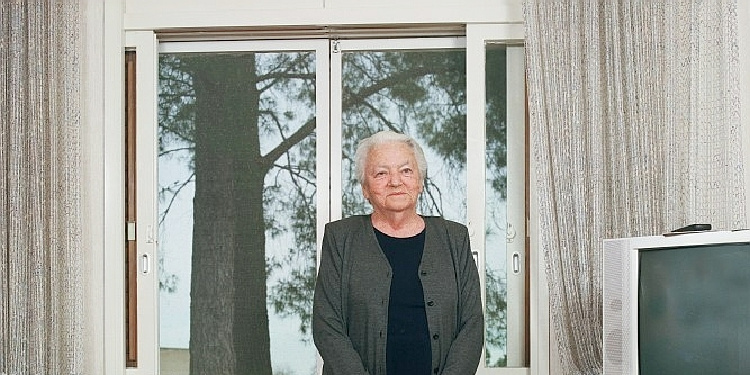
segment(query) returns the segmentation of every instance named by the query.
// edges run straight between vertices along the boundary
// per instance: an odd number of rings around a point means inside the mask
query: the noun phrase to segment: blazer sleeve
[[[333,225],[327,224],[324,233],[321,258],[314,295],[312,328],[314,342],[323,360],[323,375],[368,375],[361,358],[354,348],[351,341],[347,335],[344,297],[346,288],[343,284],[346,249],[336,242]]]
[[[453,257],[459,292],[459,305],[457,311],[457,329],[458,333],[451,344],[442,373],[444,375],[460,375],[473,374],[477,371],[484,341],[484,320],[478,271],[471,252],[468,230],[465,226],[452,225],[447,231]]]

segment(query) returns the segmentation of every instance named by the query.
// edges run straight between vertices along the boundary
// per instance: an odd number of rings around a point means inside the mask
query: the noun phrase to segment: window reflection
[[[314,374],[317,353],[311,342],[309,330],[316,260],[315,91],[315,55],[311,52],[268,53],[164,53],[160,57],[159,127],[160,269],[160,337],[162,374],[210,373],[215,374]]]
[[[415,138],[423,146],[428,164],[428,174],[423,193],[418,204],[418,212],[424,215],[439,215],[455,221],[466,223],[466,59],[465,50],[371,51],[344,52],[342,74],[342,147],[343,217],[370,212],[368,204],[364,201],[354,171],[353,158],[357,141],[381,130],[388,129],[406,133]]]
[[[486,323],[485,350],[486,367],[505,367],[507,363],[507,288],[506,265],[507,201],[507,107],[506,50],[503,44],[487,44],[486,49],[485,82],[486,96],[486,116],[485,120],[486,142],[486,150],[485,161],[487,166],[485,186],[486,206],[485,268],[486,302],[485,317]]]

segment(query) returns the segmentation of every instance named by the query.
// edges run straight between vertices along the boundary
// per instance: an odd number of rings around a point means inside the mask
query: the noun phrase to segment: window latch
[[[136,223],[132,221],[128,221],[127,223],[126,221],[126,241],[136,241]]]

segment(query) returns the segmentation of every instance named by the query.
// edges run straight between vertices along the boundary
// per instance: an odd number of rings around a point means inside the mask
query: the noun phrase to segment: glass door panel
[[[389,40],[387,50],[356,41],[334,42],[341,52],[334,54],[332,64],[339,66],[341,78],[339,102],[340,107],[341,177],[341,213],[343,217],[371,212],[369,205],[364,199],[354,171],[353,157],[359,140],[381,130],[391,130],[408,134],[419,142],[426,154],[428,170],[425,186],[418,203],[418,212],[424,215],[437,215],[460,222],[466,223],[466,57],[464,48],[436,48],[432,46],[419,45],[420,41],[413,42]],[[449,40],[444,46],[452,46],[453,40]]]
[[[523,47],[485,41],[504,39],[474,25],[466,38],[441,38],[323,41],[177,42],[159,43],[158,156],[159,367],[161,375],[198,373],[227,374],[313,374],[321,369],[309,328],[316,261],[324,224],[330,220],[370,211],[354,175],[352,159],[358,140],[382,129],[407,132],[421,143],[428,159],[428,178],[418,211],[425,215],[438,215],[467,224],[480,273],[487,321],[485,349],[478,374],[519,374],[528,372],[528,304],[525,259],[525,103],[523,85]]]
[[[487,367],[528,367],[526,340],[528,335],[526,286],[527,274],[526,259],[525,200],[526,171],[525,164],[525,113],[523,76],[523,47],[499,43],[487,43],[485,54],[485,162],[485,256],[484,260],[486,307],[485,359]]]
[[[529,362],[527,355],[528,333],[526,282],[528,278],[526,262],[525,193],[526,180],[525,155],[525,100],[523,78],[523,47],[499,43],[487,43],[485,49],[485,162],[487,167],[485,177],[485,310],[486,323],[485,342],[485,364],[488,368],[499,367],[527,367]]]
[[[506,241],[513,239],[507,222],[507,180],[508,176],[507,165],[507,132],[506,99],[507,95],[506,82],[506,57],[504,48],[498,48],[498,45],[489,45],[486,51],[485,68],[486,111],[485,126],[486,141],[485,154],[485,162],[487,166],[485,178],[485,226],[485,293],[486,297],[485,308],[486,327],[485,338],[485,366],[490,367],[507,367],[507,284]]]
[[[317,51],[276,51],[270,50],[187,52],[182,47],[188,43],[175,46],[164,44],[159,59],[158,134],[159,139],[158,174],[159,185],[160,369],[161,374],[315,374],[317,355],[311,339],[310,323],[316,266],[319,180],[328,178],[318,176],[317,107]]]
[[[493,252],[505,257],[505,266],[496,268],[492,260],[487,261],[490,269],[506,276],[506,352],[506,367],[528,368],[530,364],[529,349],[529,276],[527,222],[527,182],[528,178],[527,157],[526,105],[525,86],[524,49],[522,45],[505,42],[487,44],[486,50],[487,100],[487,144],[490,151],[487,156],[488,174],[488,195],[491,190],[495,198],[487,198],[488,202],[495,200],[502,201],[502,189],[504,180],[506,221],[505,243],[494,248],[487,242],[488,255]],[[503,156],[497,147],[505,136],[505,166],[502,162]],[[488,220],[487,226],[497,228],[502,226],[501,221],[495,222]],[[492,306],[488,298],[487,307]]]
[[[469,179],[469,227],[472,234],[472,247],[478,252],[480,279],[482,284],[485,319],[485,348],[477,374],[529,374],[528,275],[526,261],[526,183],[527,179],[524,68],[524,51],[522,43],[523,27],[516,25],[469,25],[467,29],[468,91],[469,146],[468,161],[469,176],[481,177]]]

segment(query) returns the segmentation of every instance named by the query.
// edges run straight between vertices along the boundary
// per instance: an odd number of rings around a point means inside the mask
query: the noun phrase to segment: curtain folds
[[[80,88],[81,66],[80,5],[78,1],[58,0],[12,0],[0,2],[0,133],[0,372],[4,374],[81,374],[83,362],[83,261],[81,240],[80,167]]]
[[[740,133],[737,5],[736,1],[663,1],[525,0],[528,92],[533,154],[539,195],[540,239],[551,296],[552,321],[564,374],[600,374],[602,369],[601,304],[601,240],[607,238],[655,235],[692,223],[712,223],[715,229],[745,228],[745,197]]]

